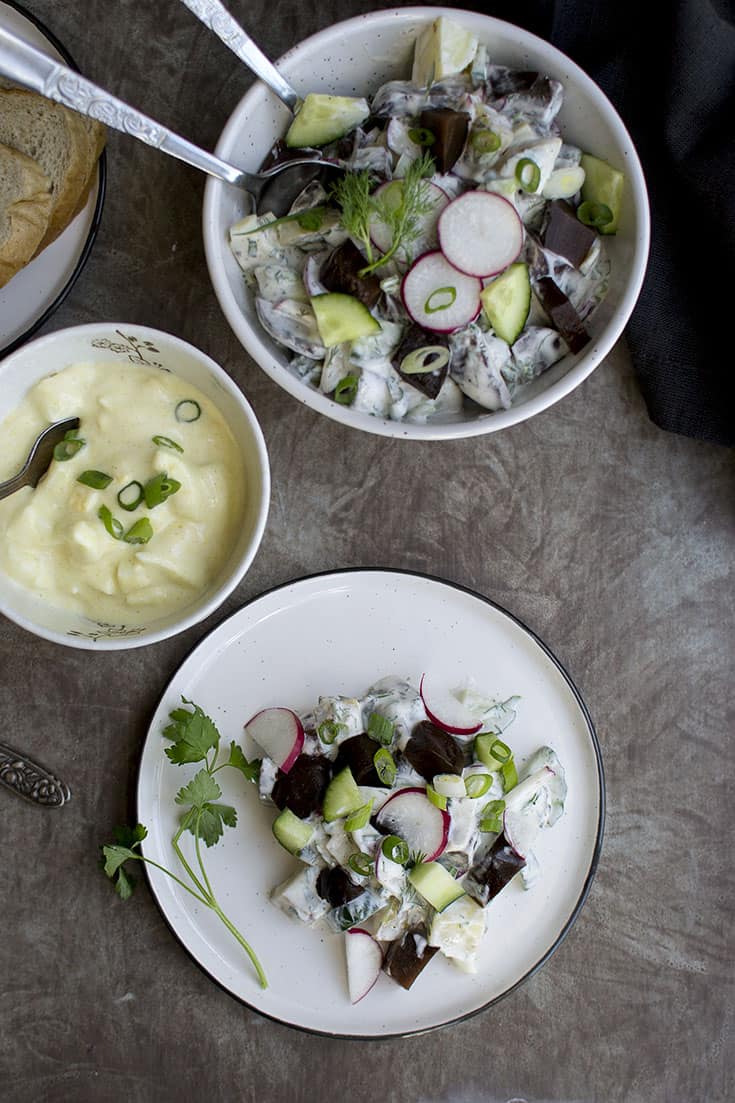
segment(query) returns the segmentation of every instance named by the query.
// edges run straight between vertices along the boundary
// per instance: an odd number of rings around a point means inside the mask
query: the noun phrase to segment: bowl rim
[[[201,349],[180,337],[162,330],[133,322],[105,321],[66,327],[28,342],[0,362],[0,383],[5,370],[30,352],[41,350],[62,338],[80,338],[118,329],[125,331],[131,327],[146,340],[164,340],[176,350],[192,355],[205,366],[227,394],[237,402],[246,418],[252,435],[260,475],[259,500],[251,538],[245,551],[230,574],[205,602],[194,605],[188,614],[168,627],[146,630],[134,637],[99,639],[72,636],[37,624],[12,608],[0,593],[0,614],[38,637],[75,649],[95,651],[114,651],[145,647],[176,635],[199,623],[219,608],[246,575],[259,549],[265,531],[270,505],[271,481],[269,457],[264,436],[254,411],[246,396],[221,365]]]
[[[605,118],[617,141],[629,149],[626,168],[634,208],[640,223],[634,243],[630,271],[620,302],[598,338],[592,342],[580,362],[544,391],[518,406],[478,416],[475,421],[419,424],[376,417],[338,405],[322,393],[312,389],[276,361],[261,338],[245,319],[232,291],[224,268],[217,259],[221,244],[215,232],[219,199],[226,185],[210,177],[205,186],[202,221],[207,266],[216,297],[231,328],[246,351],[274,382],[302,403],[342,425],[386,437],[421,440],[459,439],[484,435],[518,424],[560,401],[593,372],[619,340],[638,299],[645,274],[650,245],[650,209],[643,170],[631,136],[617,111],[598,84],[573,60],[546,40],[509,22],[486,14],[458,8],[414,6],[372,11],[328,26],[291,47],[275,64],[285,72],[305,54],[316,53],[341,35],[378,19],[383,24],[415,21],[418,17],[482,20],[491,32],[499,27],[513,32],[520,44],[540,54],[551,54],[559,66],[564,66]],[[238,132],[244,118],[252,115],[256,100],[269,91],[261,81],[256,81],[235,106],[216,144],[216,154],[227,160],[230,141]]]

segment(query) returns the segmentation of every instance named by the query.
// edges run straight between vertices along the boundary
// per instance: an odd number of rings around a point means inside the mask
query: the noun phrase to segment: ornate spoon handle
[[[18,795],[34,803],[49,807],[60,807],[71,798],[71,792],[68,786],[31,760],[4,744],[0,742],[0,783]]]
[[[272,63],[225,8],[219,0],[182,0],[183,4],[203,23],[219,37],[227,47],[279,97],[294,112],[301,101],[298,95]]]
[[[130,106],[4,28],[0,26],[0,73],[65,106],[104,123],[165,152],[228,183],[247,188],[254,183],[257,190],[258,180],[196,146]]]

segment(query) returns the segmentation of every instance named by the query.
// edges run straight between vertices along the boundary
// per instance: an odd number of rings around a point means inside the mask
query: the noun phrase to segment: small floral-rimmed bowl
[[[0,613],[36,635],[67,646],[92,650],[117,650],[139,647],[160,641],[187,629],[212,613],[241,581],[253,561],[265,529],[270,497],[270,471],[266,446],[261,429],[246,398],[223,369],[208,356],[185,341],[164,332],[134,324],[109,322],[84,325],[62,330],[29,343],[0,363],[0,422],[18,406],[30,388],[46,376],[79,362],[146,365],[174,373],[200,390],[218,408],[230,428],[240,452],[245,505],[235,544],[216,578],[184,608],[146,624],[106,623],[61,607],[53,606],[0,571]]]

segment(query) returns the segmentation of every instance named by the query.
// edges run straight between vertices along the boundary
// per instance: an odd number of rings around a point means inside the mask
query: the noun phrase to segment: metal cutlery
[[[9,78],[79,113],[125,133],[229,184],[249,193],[257,210],[264,192],[270,186],[269,207],[278,215],[285,202],[272,183],[274,178],[294,168],[306,165],[313,166],[342,167],[340,162],[326,159],[318,152],[301,154],[280,162],[259,173],[246,172],[203,150],[112,95],[108,92],[4,28],[0,26],[0,73]],[[282,190],[288,187],[286,180]]]
[[[79,428],[80,423],[78,418],[74,417],[54,423],[41,432],[33,444],[24,465],[19,472],[8,480],[0,483],[0,501],[25,486],[35,487],[46,472],[54,455],[55,448],[64,442],[66,434]]]
[[[0,784],[32,803],[47,807],[60,807],[71,799],[71,791],[66,784],[33,761],[7,745],[0,743]]]

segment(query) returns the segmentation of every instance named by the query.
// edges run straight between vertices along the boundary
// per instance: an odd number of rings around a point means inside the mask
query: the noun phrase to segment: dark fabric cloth
[[[636,145],[648,184],[652,221],[652,242],[649,266],[642,293],[626,332],[635,368],[651,419],[663,429],[723,444],[735,445],[735,72],[735,0],[670,0],[656,5],[637,0],[491,0],[477,7],[541,35],[566,53],[593,77],[617,108]]]

